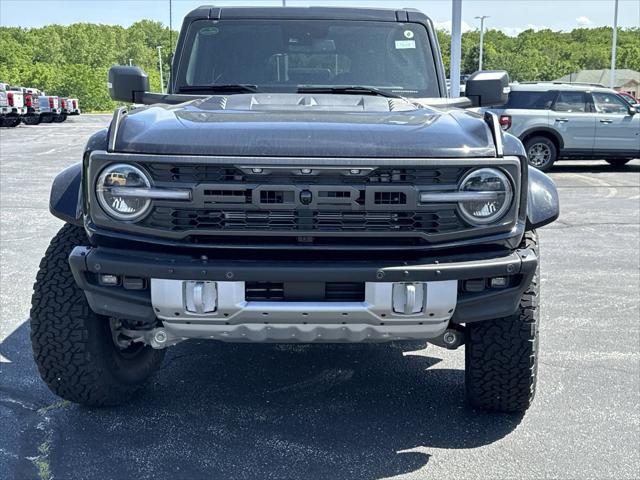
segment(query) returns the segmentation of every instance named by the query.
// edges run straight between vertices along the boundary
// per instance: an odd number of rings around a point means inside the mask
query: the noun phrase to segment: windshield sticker
[[[202,35],[215,35],[219,33],[219,28],[215,27],[205,27],[207,28],[202,28],[199,33]]]
[[[395,48],[398,49],[415,49],[416,47],[416,42],[413,40],[397,40],[399,41],[395,41]]]
[[[410,30],[405,30],[404,34],[405,38],[410,39],[412,39],[414,36],[414,32]]]

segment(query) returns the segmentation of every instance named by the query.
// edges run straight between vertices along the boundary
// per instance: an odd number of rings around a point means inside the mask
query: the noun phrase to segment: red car
[[[618,92],[619,96],[621,97],[627,102],[631,105],[636,105],[640,104],[640,100],[636,98],[632,95],[626,92]]]

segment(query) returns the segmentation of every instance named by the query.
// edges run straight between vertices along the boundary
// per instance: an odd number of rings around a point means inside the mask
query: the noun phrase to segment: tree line
[[[141,67],[148,73],[152,90],[160,91],[157,46],[162,46],[161,52],[165,82],[168,75],[171,42],[169,29],[160,22],[142,20],[126,28],[119,26],[78,23],[67,26],[51,25],[39,28],[0,27],[0,82],[38,88],[51,94],[78,97],[84,111],[110,111],[116,104],[109,98],[106,86],[107,72],[111,65],[132,63]],[[552,80],[579,70],[609,68],[612,28],[602,27],[588,29],[582,28],[567,32],[527,30],[512,38],[497,30],[486,31],[484,41],[484,69],[506,69],[514,81]],[[640,28],[618,30],[618,68],[640,69]],[[472,73],[477,69],[479,50],[479,31],[462,34],[462,73]],[[450,56],[450,34],[439,30],[438,36],[445,64],[448,68]],[[174,43],[177,38],[177,31],[170,35]]]

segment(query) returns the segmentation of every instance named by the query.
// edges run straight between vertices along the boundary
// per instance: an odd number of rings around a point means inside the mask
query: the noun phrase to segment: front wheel
[[[546,137],[540,136],[529,138],[525,143],[525,148],[527,155],[529,165],[535,167],[544,172],[549,171],[557,159],[558,151],[556,146],[553,141]]]
[[[67,120],[67,114],[58,114],[60,115],[55,115],[53,118],[53,122],[57,123],[61,123]]]
[[[18,126],[20,122],[20,118],[18,117],[7,117],[9,118],[4,118],[0,120],[0,125],[1,127],[12,128]]]
[[[467,399],[472,406],[488,411],[501,412],[524,412],[532,403],[535,393],[537,374],[538,346],[539,296],[539,266],[530,284],[520,299],[519,307],[515,314],[509,317],[468,324],[465,350],[465,382]],[[535,231],[526,233],[523,247],[532,248],[538,255],[538,240]]]
[[[621,158],[612,158],[610,159],[606,159],[606,162],[615,167],[622,167],[624,166],[631,161],[631,159]]]
[[[41,376],[50,389],[62,398],[78,403],[93,406],[115,405],[127,401],[160,366],[164,356],[164,350],[157,350],[137,343],[123,349],[117,345],[112,332],[113,321],[108,318],[95,314],[90,308],[83,292],[76,284],[67,260],[71,251],[77,245],[89,245],[83,228],[67,224],[54,237],[41,262],[34,287],[30,317],[32,346],[35,360]]]
[[[30,115],[32,116],[27,116],[23,118],[23,122],[27,125],[37,125],[41,123],[41,117],[38,115]]]

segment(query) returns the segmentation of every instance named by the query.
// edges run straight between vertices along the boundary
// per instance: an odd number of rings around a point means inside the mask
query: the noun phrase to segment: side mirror
[[[508,101],[509,89],[509,77],[507,71],[479,71],[472,74],[466,82],[465,96],[470,99],[474,107],[484,107],[502,105]]]
[[[629,114],[633,116],[634,115],[640,113],[640,104],[638,104],[630,106],[629,110]]]
[[[134,66],[113,65],[109,70],[108,75],[108,88],[110,97],[114,100],[130,103],[139,103],[139,99],[143,93],[149,91],[149,80],[147,75],[140,67]]]

